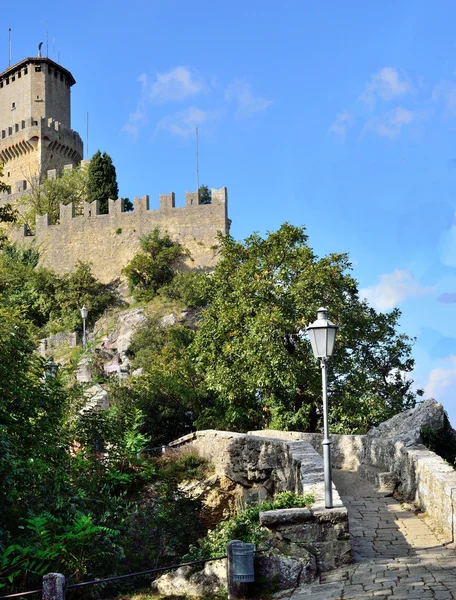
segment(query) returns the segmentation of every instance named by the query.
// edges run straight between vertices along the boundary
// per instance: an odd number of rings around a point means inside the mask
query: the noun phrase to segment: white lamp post
[[[327,319],[327,312],[325,308],[319,308],[317,312],[317,320],[306,328],[312,347],[313,352],[316,358],[320,360],[322,372],[323,404],[324,435],[323,444],[324,471],[325,489],[325,504],[326,508],[333,508],[332,491],[331,452],[331,441],[329,436],[328,421],[327,377],[326,368],[327,360],[332,356],[334,347],[335,338],[338,327]]]
[[[83,322],[83,348],[87,347],[86,346],[86,321],[88,314],[88,310],[84,305],[81,309],[80,311]]]

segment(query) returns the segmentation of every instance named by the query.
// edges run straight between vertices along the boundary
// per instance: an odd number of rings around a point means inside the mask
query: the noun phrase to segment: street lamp
[[[88,310],[85,305],[80,310],[83,323],[83,348],[86,348],[86,321],[88,314]]]
[[[323,443],[324,472],[325,490],[325,504],[326,508],[333,508],[332,491],[331,452],[331,441],[329,436],[328,423],[327,375],[326,366],[328,359],[332,356],[334,347],[335,338],[338,327],[327,319],[327,312],[325,308],[319,308],[317,312],[317,320],[305,329],[309,336],[315,358],[320,359],[322,374],[323,403],[324,436]]]
[[[45,380],[56,377],[59,364],[55,362],[54,363],[53,356],[50,356],[48,360],[45,364],[44,366],[44,370]]]

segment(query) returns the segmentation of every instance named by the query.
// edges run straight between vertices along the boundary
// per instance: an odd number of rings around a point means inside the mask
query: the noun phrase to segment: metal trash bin
[[[255,548],[253,543],[235,542],[232,546],[232,580],[235,582],[241,582],[246,583],[255,581],[254,574],[254,552]]]

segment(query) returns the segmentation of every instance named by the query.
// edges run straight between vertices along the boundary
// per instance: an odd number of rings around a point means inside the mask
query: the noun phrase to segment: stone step
[[[360,476],[373,484],[377,487],[378,491],[386,495],[392,495],[398,484],[398,480],[396,474],[392,472],[386,472],[377,467],[361,463],[358,471]]]

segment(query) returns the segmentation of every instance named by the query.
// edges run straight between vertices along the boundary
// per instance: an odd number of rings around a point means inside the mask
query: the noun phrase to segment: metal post
[[[65,600],[65,579],[64,575],[57,573],[49,573],[43,577],[42,600]]]
[[[329,436],[328,417],[327,379],[326,366],[327,361],[326,357],[321,359],[322,379],[323,401],[324,438],[322,443],[323,445],[324,473],[325,491],[325,508],[333,508],[332,489],[331,453],[331,441]]]
[[[86,320],[87,319],[83,318],[83,347],[85,350],[86,346]]]

